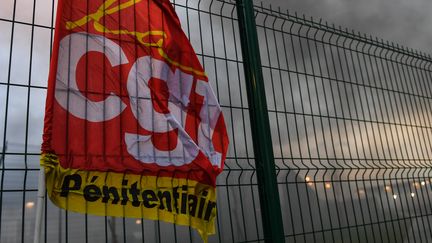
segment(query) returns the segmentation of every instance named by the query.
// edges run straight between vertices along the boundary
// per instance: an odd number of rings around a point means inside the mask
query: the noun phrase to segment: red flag
[[[214,232],[214,220],[216,213],[216,197],[215,186],[216,176],[222,171],[228,145],[228,138],[221,109],[194,51],[182,30],[176,13],[168,0],[59,0],[54,48],[49,78],[41,163],[45,167],[47,189],[50,199],[61,208],[83,213],[162,220],[196,228],[204,238]]]

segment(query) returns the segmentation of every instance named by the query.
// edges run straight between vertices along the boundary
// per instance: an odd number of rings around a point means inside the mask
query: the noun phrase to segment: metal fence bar
[[[284,242],[283,235],[283,227],[279,196],[277,188],[276,175],[272,144],[269,134],[271,134],[268,115],[260,57],[258,51],[259,46],[255,23],[255,16],[252,1],[237,0],[237,12],[239,19],[240,36],[241,40],[247,91],[250,110],[250,116],[255,156],[256,169],[259,187],[261,208],[261,215],[263,223],[266,242]]]
[[[3,213],[3,205],[4,195],[3,195],[4,185],[5,169],[6,165],[5,161],[6,159],[5,155],[5,151],[7,140],[6,138],[7,128],[9,105],[10,86],[8,85],[7,85],[6,90],[6,95],[5,108],[3,129],[3,141],[2,146],[3,144],[2,155],[2,167],[0,187],[0,236],[2,232],[2,225],[1,223],[3,219],[2,217]],[[10,49],[9,54],[8,64],[7,84],[9,84],[10,84],[11,73],[11,69],[12,55],[14,35],[14,31],[15,23],[14,24],[16,13],[16,2],[15,0],[13,7],[11,33]]]

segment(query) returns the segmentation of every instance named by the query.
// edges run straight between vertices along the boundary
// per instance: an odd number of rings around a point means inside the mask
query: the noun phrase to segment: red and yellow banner
[[[49,78],[41,163],[45,169],[47,191],[50,198],[59,207],[76,212],[103,215],[141,218],[165,221],[195,227],[204,238],[215,232],[216,200],[215,183],[217,175],[222,171],[228,146],[228,138],[221,109],[194,51],[182,30],[176,13],[168,0],[60,0],[58,4],[54,49]]]

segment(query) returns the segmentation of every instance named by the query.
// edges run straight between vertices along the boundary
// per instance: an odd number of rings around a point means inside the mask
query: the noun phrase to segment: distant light
[[[423,186],[426,184],[425,181],[422,181],[421,184]]]
[[[35,203],[32,201],[30,201],[26,203],[25,207],[30,209],[34,207]]]
[[[308,182],[312,179],[308,176],[306,176],[305,179],[306,182]]]
[[[393,198],[396,200],[398,196],[397,194],[393,194]]]
[[[358,192],[359,195],[361,196],[365,194],[365,190],[361,189],[359,189]]]
[[[313,186],[315,184],[312,182],[308,182],[307,185],[309,186]]]
[[[331,188],[331,184],[329,183],[325,183],[325,187],[326,189],[330,189]]]
[[[414,182],[413,184],[415,188],[419,188],[420,186],[421,185],[417,182]]]
[[[137,219],[137,220],[134,222],[138,225],[142,223],[141,219]]]
[[[411,197],[414,197],[415,195],[416,194],[412,192],[411,195]]]
[[[385,191],[390,192],[391,191],[391,187],[389,186],[385,186]]]

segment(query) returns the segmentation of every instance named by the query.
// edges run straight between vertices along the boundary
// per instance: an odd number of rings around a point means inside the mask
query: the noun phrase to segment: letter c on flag
[[[119,45],[105,37],[82,32],[68,35],[61,40],[59,48],[58,62],[55,93],[55,97],[58,103],[66,110],[76,117],[93,122],[100,122],[112,119],[119,115],[126,107],[119,97],[113,94],[104,100],[98,102],[89,100],[80,92],[77,83],[76,76],[77,66],[80,59],[87,53],[92,51],[104,53],[113,67],[119,65],[128,63],[127,57],[119,46]]]

